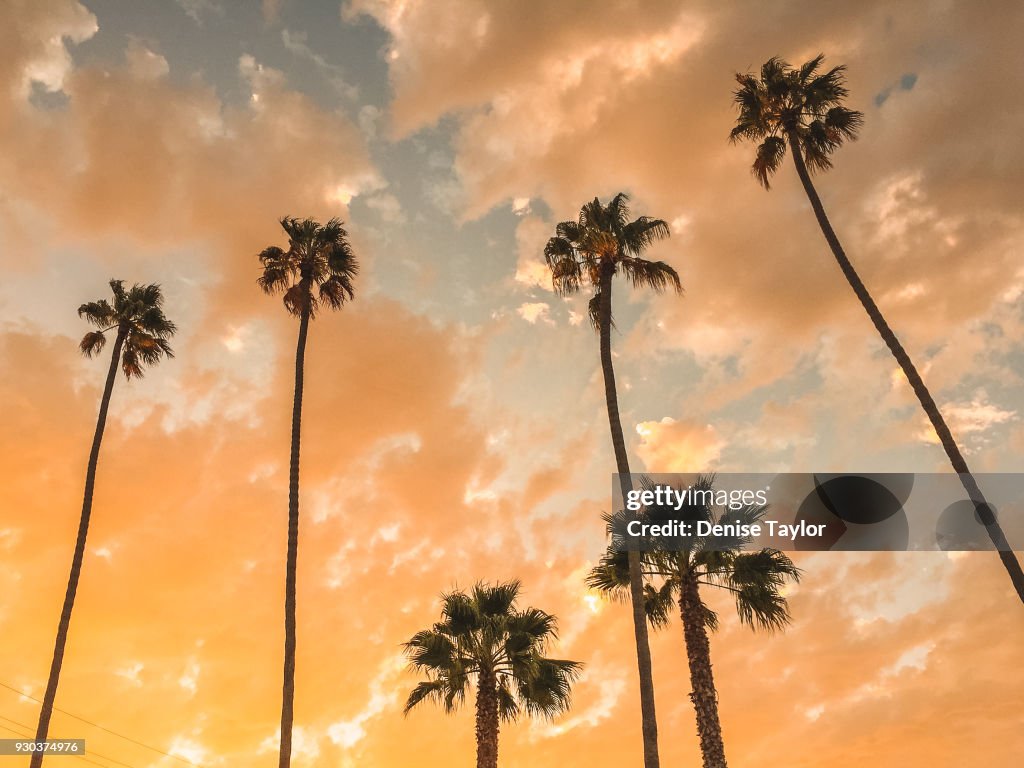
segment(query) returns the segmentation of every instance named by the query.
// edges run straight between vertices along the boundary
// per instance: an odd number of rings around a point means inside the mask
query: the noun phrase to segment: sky
[[[837,270],[789,164],[765,192],[750,175],[751,146],[729,144],[734,78],[774,55],[847,64],[851,105],[866,116],[860,140],[843,148],[817,187],[846,249],[931,387],[975,471],[1016,472],[1024,445],[1024,268],[1022,264],[1024,5],[1012,2],[760,2],[389,0],[231,2],[227,0],[7,0],[0,16],[0,683],[40,699],[78,521],[83,478],[106,363],[80,357],[78,305],[107,295],[109,278],[163,285],[176,356],[137,381],[117,381],[102,453],[89,542],[56,706],[199,766],[275,765],[279,713],[289,428],[296,321],[256,286],[259,250],[286,243],[280,216],[342,217],[361,264],[354,303],[315,319],[308,342],[303,433],[295,756],[296,767],[469,765],[473,752],[473,712],[400,711],[417,678],[404,668],[400,644],[435,620],[443,590],[519,577],[525,602],[558,615],[562,635],[551,653],[586,663],[569,714],[502,728],[501,761],[507,768],[639,761],[639,710],[629,610],[588,593],[582,578],[600,556],[612,461],[596,336],[586,322],[586,298],[554,295],[541,255],[547,238],[586,201],[628,191],[634,212],[667,220],[673,236],[649,251],[679,270],[686,295],[654,295],[616,286],[613,348],[627,446],[636,471],[948,471],[948,465],[909,388]],[[798,557],[805,579],[789,593],[794,625],[776,636],[750,633],[721,596],[708,596],[724,619],[711,644],[727,753],[735,767],[781,758],[792,767],[1018,765],[1024,721],[1024,616],[996,557],[982,553],[817,553]],[[651,637],[664,765],[693,765],[699,757],[679,622]],[[97,764],[155,767],[186,764],[57,712],[50,735],[85,738]],[[33,731],[38,704],[0,686],[0,727]]]

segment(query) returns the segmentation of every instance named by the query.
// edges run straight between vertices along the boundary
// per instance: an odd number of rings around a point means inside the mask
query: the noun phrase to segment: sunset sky
[[[1024,46],[1024,3],[961,0],[717,2],[406,0],[5,0],[0,14],[0,683],[41,699],[78,522],[84,472],[107,362],[81,358],[79,304],[108,295],[108,279],[162,284],[177,357],[114,390],[88,545],[56,707],[207,768],[277,765],[289,435],[296,322],[256,285],[259,250],[287,242],[276,220],[285,215],[344,218],[362,267],[353,304],[315,319],[307,346],[299,561],[295,768],[472,765],[473,710],[450,717],[426,706],[403,719],[401,705],[418,678],[404,669],[400,643],[435,620],[440,592],[482,580],[523,579],[523,600],[559,616],[562,638],[551,654],[587,664],[570,713],[550,723],[524,721],[501,730],[501,764],[507,768],[640,764],[639,705],[629,609],[589,594],[582,579],[601,554],[613,463],[597,344],[582,297],[555,296],[541,256],[545,240],[588,199],[630,192],[634,212],[668,220],[673,234],[649,253],[679,270],[686,296],[654,296],[617,285],[613,342],[624,428],[635,471],[948,471],[948,464],[910,389],[836,268],[788,160],[768,193],[749,174],[753,147],[729,144],[734,76],[777,54],[797,64],[821,52],[849,68],[850,106],[865,113],[861,139],[842,150],[817,186],[845,248],[917,363],[977,472],[1019,472],[1024,443]],[[994,554],[816,554],[798,558],[805,580],[790,592],[793,627],[774,637],[750,633],[717,595],[723,622],[711,645],[729,764],[829,768],[867,764],[905,768],[1018,767],[1024,746],[1024,615]],[[663,766],[697,765],[700,759],[679,619],[652,637]],[[56,712],[50,736],[85,739],[96,764],[159,768],[186,765]],[[0,738],[34,730],[39,705],[0,686]]]

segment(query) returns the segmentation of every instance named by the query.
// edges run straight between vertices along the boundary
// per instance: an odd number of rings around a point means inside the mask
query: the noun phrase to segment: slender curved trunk
[[[289,768],[291,756],[294,697],[296,643],[296,587],[299,508],[299,472],[304,359],[310,316],[309,303],[301,312],[295,360],[295,377],[291,437],[287,554],[285,600],[285,635],[279,768]]]
[[[1020,600],[1024,603],[1024,571],[979,487],[938,407],[909,356],[888,324],[845,253],[831,225],[811,180],[799,148],[799,139],[792,129],[787,135],[789,146],[797,172],[824,236],[845,277],[864,308],[876,329],[902,369],[939,439],[954,470],[958,475],[969,497],[977,507],[979,516],[996,548]]]
[[[59,621],[50,671],[39,717],[35,740],[42,741],[46,739],[51,718],[75,599],[82,566],[91,514],[98,459],[110,401],[125,338],[125,331],[119,328],[114,345],[99,410],[91,451],[89,456],[79,528],[65,597]],[[40,768],[44,756],[42,752],[34,752],[30,760],[30,768]]]
[[[479,672],[476,707],[477,768],[497,768],[499,725],[497,693],[497,683],[494,673],[488,670]]]
[[[652,663],[649,643],[647,619],[644,604],[643,581],[639,551],[629,551],[628,559],[631,605],[639,674],[644,760],[644,768],[660,768]],[[606,401],[611,435],[623,498],[631,489],[630,472],[619,412],[611,351],[612,284],[613,263],[606,262],[601,265],[599,314],[600,354],[604,377]]]
[[[690,673],[692,691],[690,697],[695,710],[704,768],[723,768],[727,766],[718,709],[718,698],[713,676],[710,654],[710,648],[696,574],[689,570],[681,582],[679,606]]]

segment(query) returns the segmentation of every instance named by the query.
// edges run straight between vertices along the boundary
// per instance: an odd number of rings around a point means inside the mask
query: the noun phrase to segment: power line
[[[109,766],[89,759],[82,755],[66,753],[70,755],[69,756],[77,758],[91,764],[99,766],[102,768],[110,768]],[[0,728],[24,738],[32,739],[31,735],[15,729],[0,724]],[[6,720],[8,718],[2,718]]]
[[[170,753],[117,732],[79,716],[54,706],[54,710],[127,741],[162,755],[182,762],[195,768],[202,768],[204,767],[187,759]],[[10,685],[0,681],[0,686],[18,694],[42,705],[42,701]]]
[[[131,765],[102,754],[93,750],[89,750],[88,754],[127,768],[134,768]],[[11,719],[4,716],[0,715],[0,720],[4,720],[14,725],[24,729],[29,733],[25,735],[31,739],[32,727],[28,725]],[[73,753],[61,753],[64,754],[69,754],[72,756],[81,757],[83,756]]]

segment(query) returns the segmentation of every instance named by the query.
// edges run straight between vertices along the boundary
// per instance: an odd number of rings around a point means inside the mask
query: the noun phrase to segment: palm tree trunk
[[[691,680],[692,691],[690,695],[695,710],[704,768],[727,768],[723,739],[719,717],[717,692],[714,681],[710,656],[710,648],[696,574],[689,570],[681,581],[679,603]]]
[[[42,741],[46,739],[51,718],[75,599],[83,561],[91,513],[98,459],[109,406],[126,332],[119,328],[113,348],[109,367],[98,414],[94,437],[88,462],[83,502],[77,538],[65,597],[59,621],[50,671],[39,717],[35,740]],[[40,768],[44,756],[42,752],[33,752],[30,761],[30,768]]]
[[[479,673],[476,708],[477,768],[497,768],[498,750],[499,722],[496,679],[493,672],[487,670],[483,670]]]
[[[888,324],[845,253],[831,225],[811,180],[799,148],[799,138],[792,129],[788,134],[789,146],[797,172],[825,238],[842,271],[881,337],[897,361],[929,419],[946,453],[953,468],[978,511],[979,516],[997,550],[1020,600],[1024,603],[1024,571],[979,487],[938,407],[909,356]]]
[[[308,301],[301,313],[295,360],[295,378],[291,436],[288,526],[285,602],[285,635],[279,768],[289,768],[291,755],[294,697],[296,642],[296,587],[299,510],[299,471],[304,362],[305,349],[310,317],[310,307]]]
[[[660,768],[652,663],[649,643],[647,619],[644,604],[643,581],[639,551],[628,551],[628,560],[631,603],[639,673],[644,763],[645,768]],[[600,354],[604,377],[607,410],[617,469],[623,497],[631,490],[630,472],[619,412],[611,351],[612,281],[614,265],[609,261],[601,264],[599,308]]]

